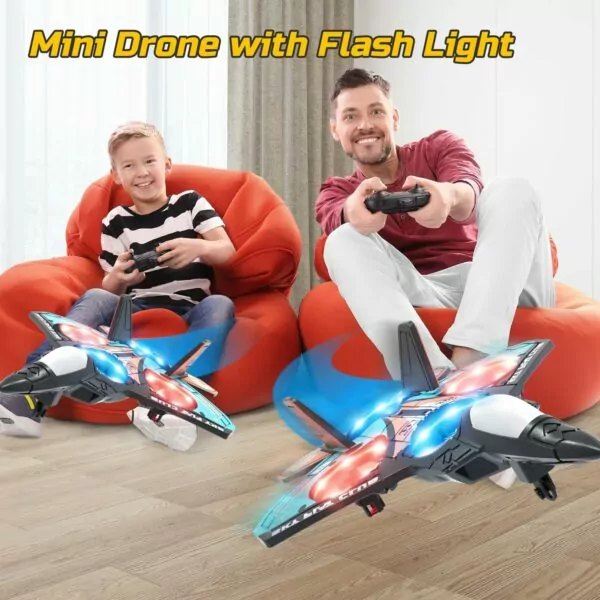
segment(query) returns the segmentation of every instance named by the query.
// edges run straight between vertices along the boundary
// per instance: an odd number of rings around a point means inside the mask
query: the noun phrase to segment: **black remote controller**
[[[130,273],[137,269],[141,272],[144,272],[155,267],[159,265],[158,258],[164,254],[164,252],[160,253],[154,250],[143,253],[139,255],[132,254],[132,259],[136,262],[132,267],[128,268],[125,272],[129,274]]]
[[[415,186],[409,190],[398,192],[388,192],[384,191],[376,192],[365,199],[365,205],[368,210],[373,213],[380,212],[387,214],[393,214],[413,212],[427,205],[430,198],[430,193],[420,186]]]

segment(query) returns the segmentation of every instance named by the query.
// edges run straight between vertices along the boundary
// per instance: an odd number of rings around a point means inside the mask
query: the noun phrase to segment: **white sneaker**
[[[518,478],[516,473],[511,467],[505,470],[495,474],[489,478],[495,484],[504,489],[509,489],[516,482]]]
[[[20,414],[15,413],[3,404],[0,404],[0,435],[12,437],[18,437],[39,438],[42,434],[42,424],[39,418],[33,416],[32,411],[27,405],[23,398],[23,407]]]
[[[188,422],[173,415],[166,414],[162,417],[160,425],[148,418],[149,409],[139,406],[127,413],[131,422],[144,436],[150,440],[164,445],[174,450],[184,452],[192,448],[197,439],[197,427],[193,424]]]

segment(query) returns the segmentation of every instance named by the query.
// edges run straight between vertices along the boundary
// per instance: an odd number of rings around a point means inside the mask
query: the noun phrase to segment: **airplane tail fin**
[[[193,348],[167,371],[167,375],[174,377],[178,376],[182,377],[187,374],[187,370],[212,343],[208,340],[204,340],[199,344]]]
[[[120,298],[113,316],[107,336],[108,340],[118,342],[127,343],[131,340],[132,334],[132,301],[130,295],[124,293]]]
[[[167,370],[167,375],[180,378],[199,390],[215,397],[218,395],[218,391],[208,384],[200,379],[188,373],[187,370],[212,343],[208,340],[204,340],[181,358],[177,363]]]
[[[300,401],[293,398],[285,398],[282,403],[293,412],[310,430],[317,438],[323,442],[325,448],[329,450],[346,449],[353,447],[355,444],[352,440],[321,418],[315,413]]]
[[[438,381],[425,351],[423,344],[416,327],[413,322],[404,322],[399,325],[398,330],[399,354],[400,358],[401,376],[402,384],[405,389],[415,393],[426,392],[435,390],[439,385]]]
[[[187,374],[180,379],[191,385],[200,391],[207,393],[215,397],[218,395],[218,391],[207,383],[200,379],[190,374]]]

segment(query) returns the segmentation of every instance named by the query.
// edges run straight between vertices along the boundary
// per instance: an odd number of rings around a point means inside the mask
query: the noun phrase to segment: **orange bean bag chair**
[[[235,303],[237,321],[228,338],[224,352],[242,338],[249,348],[238,360],[226,365],[211,377],[211,385],[220,392],[214,401],[225,413],[232,414],[263,406],[271,402],[273,385],[283,368],[302,351],[296,314],[289,300],[289,293],[297,275],[302,246],[300,232],[288,207],[262,178],[251,173],[175,164],[167,180],[167,192],[173,194],[192,188],[207,198],[222,217],[237,251],[229,261],[215,270],[214,292],[229,296]],[[4,377],[23,365],[27,355],[43,341],[44,336],[28,317],[31,310],[43,310],[64,315],[79,296],[92,287],[101,287],[103,273],[98,263],[102,218],[117,204],[131,205],[131,200],[108,174],[89,186],[69,219],[66,230],[67,256],[27,262],[15,266],[0,275],[0,377]],[[110,424],[128,423],[126,412],[138,405],[130,399],[110,404],[85,405],[63,396],[59,403],[48,411],[48,416],[60,419]],[[163,308],[133,314],[133,336],[137,338],[163,337],[184,333],[188,327],[181,317]]]
[[[600,398],[600,304],[572,287],[556,282],[557,306],[551,309],[518,308],[510,335],[510,344],[537,338],[551,339],[556,346],[534,373],[524,388],[525,397],[540,404],[543,411],[558,418],[572,417],[592,407]],[[322,235],[317,242],[314,259],[317,273],[325,282],[317,285],[305,296],[299,310],[299,323],[304,347],[308,350],[334,337],[344,334],[355,333],[337,352],[334,358],[334,366],[342,372],[361,377],[386,379],[390,377],[380,353],[362,331],[329,276],[323,257],[323,252],[326,236]],[[416,310],[445,354],[449,356],[449,350],[440,342],[455,319],[456,309],[421,308]],[[551,241],[555,275],[558,267],[556,245]]]

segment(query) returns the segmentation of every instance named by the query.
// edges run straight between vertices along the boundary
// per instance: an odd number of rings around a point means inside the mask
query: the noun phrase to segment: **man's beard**
[[[379,155],[372,158],[363,159],[359,158],[355,152],[351,151],[346,153],[349,157],[358,162],[365,165],[377,165],[385,163],[389,158],[391,154],[393,149],[391,144],[384,144],[381,152]]]

